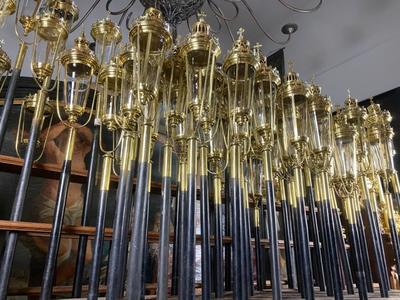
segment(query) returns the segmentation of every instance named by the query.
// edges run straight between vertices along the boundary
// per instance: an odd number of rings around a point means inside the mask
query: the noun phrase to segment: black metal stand
[[[109,190],[109,186],[112,161],[112,156],[106,153],[103,157],[102,175],[99,198],[97,219],[96,222],[96,231],[94,240],[94,244],[93,257],[89,280],[89,285],[88,300],[95,300],[98,298],[99,278],[100,278],[101,262],[103,254],[104,235],[105,223],[105,218],[106,214],[107,202]]]
[[[84,200],[84,204],[82,212],[81,226],[88,226],[90,208],[91,208],[94,190],[95,190],[97,167],[98,162],[99,142],[99,134],[100,130],[98,125],[95,125],[93,131],[93,137],[91,151],[91,156],[89,166],[88,176],[87,187]],[[77,257],[75,268],[75,273],[73,285],[73,291],[72,296],[75,298],[80,298],[81,296],[82,284],[84,272],[86,253],[87,249],[88,235],[81,235],[79,238]]]
[[[41,287],[40,300],[47,300],[51,298],[57,259],[61,236],[61,232],[62,228],[66,205],[71,172],[71,167],[73,151],[75,141],[76,129],[72,127],[69,130],[69,135],[66,154],[60,177],[59,185],[57,194],[57,198],[55,206],[49,245],[46,261],[42,278],[42,283]]]
[[[162,206],[161,215],[160,234],[159,257],[157,280],[157,300],[165,300],[168,296],[168,276],[169,254],[169,230],[170,218],[171,196],[171,184],[172,152],[172,148],[170,144],[165,144],[163,148],[164,150],[163,160],[162,179]]]

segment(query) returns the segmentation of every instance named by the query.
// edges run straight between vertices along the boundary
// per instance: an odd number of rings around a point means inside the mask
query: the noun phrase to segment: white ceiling
[[[304,80],[309,80],[315,75],[315,82],[321,85],[325,93],[331,96],[333,101],[337,103],[342,103],[347,94],[347,89],[351,89],[352,95],[360,99],[365,99],[399,86],[400,55],[398,53],[400,49],[400,0],[324,0],[322,7],[317,11],[313,13],[302,14],[293,12],[284,7],[276,0],[247,0],[265,30],[278,40],[282,40],[286,37],[279,31],[285,23],[297,23],[300,28],[285,47],[285,55],[286,61],[293,60],[295,69]],[[239,17],[229,24],[235,35],[238,28],[242,27],[246,29],[245,35],[252,43],[259,42],[264,45],[264,52],[269,53],[283,47],[268,40],[256,26],[243,4],[239,3],[240,11]],[[4,48],[13,60],[17,50],[17,44],[13,29],[13,18],[9,18],[5,27],[2,31],[1,37],[6,43]],[[105,16],[105,0],[103,0],[82,27],[88,34],[92,22]],[[230,48],[231,41],[227,31],[224,27],[218,35],[224,51]],[[318,0],[286,0],[292,4],[301,7],[313,7]],[[88,8],[93,1],[81,0],[76,0],[82,15]],[[215,0],[224,10],[227,15],[231,15],[233,11],[230,5],[223,0]],[[207,4],[204,5],[208,21],[216,28],[216,22]],[[138,0],[132,10],[134,14],[133,18],[142,14],[143,9]],[[187,24],[181,24],[178,29],[179,34],[183,35],[187,34]],[[128,0],[114,0],[116,10],[123,6]],[[30,75],[29,66],[23,69],[23,75]],[[69,45],[73,39],[81,31],[77,30],[71,37]],[[127,29],[123,26],[123,34],[127,37]]]

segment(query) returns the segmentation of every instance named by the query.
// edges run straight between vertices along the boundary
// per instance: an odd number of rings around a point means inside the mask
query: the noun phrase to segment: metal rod
[[[316,206],[318,209],[318,221],[321,229],[320,234],[321,234],[322,246],[323,262],[324,266],[326,289],[328,296],[334,296],[333,285],[333,281],[331,269],[331,249],[329,245],[329,238],[335,238],[335,236],[331,237],[328,236],[328,230],[326,218],[327,212],[327,203],[323,202],[321,198],[323,193],[321,190],[322,183],[321,182],[320,174],[315,175],[315,194]]]
[[[147,229],[148,207],[149,198],[147,197],[148,189],[148,184],[150,172],[151,146],[152,125],[148,123],[144,123],[142,128],[138,162],[137,187],[135,192],[134,201],[135,209],[134,207],[133,222],[131,228],[131,232],[130,251],[128,259],[127,284],[127,299],[141,299],[144,292],[143,263],[145,247],[145,242],[147,235]]]
[[[168,143],[166,143],[163,148],[162,185],[162,204],[161,215],[160,234],[159,257],[158,267],[157,284],[157,300],[163,300],[168,298],[168,277],[169,255],[169,232],[170,216],[171,198],[172,154],[172,146]]]
[[[356,217],[355,212],[352,201],[355,200],[348,197],[343,199],[346,212],[346,215],[348,223],[349,234],[351,246],[351,250],[353,255],[353,260],[355,264],[356,268],[355,267],[356,276],[357,280],[356,281],[358,289],[359,298],[362,300],[364,299],[368,299],[368,294],[365,274],[363,266],[363,263],[359,241],[358,228],[356,222]]]
[[[7,90],[5,97],[0,120],[0,148],[1,150],[4,140],[5,134],[7,130],[7,124],[9,117],[10,112],[13,104],[15,92],[17,87],[18,81],[20,78],[21,71],[26,54],[26,52],[28,45],[23,42],[20,42],[17,56],[14,68],[13,69],[12,74],[8,83]]]
[[[364,267],[366,275],[366,280],[367,284],[368,292],[372,293],[374,292],[373,285],[372,273],[370,263],[369,255],[368,250],[364,228],[364,224],[361,213],[359,202],[358,202],[354,205],[356,205],[356,214],[358,229],[360,236],[360,244],[361,248]]]
[[[200,174],[200,203],[201,225],[201,233],[202,237],[201,252],[202,288],[202,300],[211,299],[211,261],[210,232],[210,222],[209,199],[208,172],[207,160],[208,156],[208,149],[206,145],[201,145],[199,149],[200,159],[199,176]],[[214,197],[217,197],[216,192],[214,189]],[[220,274],[223,275],[221,266]],[[217,284],[216,289],[219,288]],[[221,281],[219,284],[223,284]],[[221,246],[221,251],[222,249],[222,243]],[[218,277],[218,274],[215,275]]]
[[[186,172],[185,163],[184,159],[180,156],[178,167],[177,196],[175,202],[175,209],[174,232],[173,257],[172,268],[171,293],[173,295],[178,295],[179,267],[180,251],[181,231],[181,227],[183,215],[183,210],[184,193],[187,189],[184,186],[186,179],[182,182],[182,174]]]
[[[291,243],[292,240],[291,235],[292,228],[291,227],[291,221],[288,209],[289,209],[286,194],[284,178],[279,180],[280,194],[281,198],[280,198],[282,210],[282,218],[284,230],[283,231],[284,239],[285,255],[286,267],[286,271],[288,279],[288,288],[291,289],[295,288],[296,284],[296,277],[295,270],[293,253]]]
[[[232,255],[233,299],[238,300],[244,299],[245,288],[242,288],[242,283],[245,277],[243,265],[241,263],[241,250],[240,243],[241,245],[240,224],[239,220],[240,216],[240,210],[239,206],[240,202],[240,177],[239,173],[240,167],[240,156],[239,145],[234,144],[230,146],[229,164],[230,168],[229,173],[229,181],[230,197],[232,216]]]
[[[253,272],[253,260],[251,240],[251,235],[250,212],[249,201],[248,186],[248,182],[243,173],[241,182],[243,202],[243,209],[244,231],[244,240],[246,267],[247,272],[247,276],[246,280],[248,288],[248,292],[250,296],[254,296]],[[242,172],[244,169],[242,166]]]
[[[368,191],[367,182],[365,176],[362,176],[361,181],[361,187],[364,205],[368,219],[370,232],[371,232],[373,249],[374,251],[375,262],[378,270],[378,279],[381,297],[388,297],[389,295],[388,290],[388,286],[386,282],[385,269],[385,265],[383,265],[383,262],[381,250],[379,243],[380,234],[379,233],[379,226],[375,222],[372,211],[371,202]]]
[[[223,298],[224,294],[224,272],[223,249],[223,244],[222,211],[222,206],[221,195],[222,189],[221,182],[221,178],[219,174],[215,174],[213,180],[214,203],[215,227],[214,243],[215,255],[214,254],[215,262],[215,298]]]
[[[110,153],[103,155],[102,172],[100,184],[99,200],[98,205],[98,210],[96,222],[96,231],[94,241],[94,246],[92,264],[90,270],[88,300],[94,300],[98,298],[99,279],[100,277],[101,263],[103,255],[105,220],[109,189],[112,161],[113,159]]]
[[[98,159],[99,145],[99,126],[95,124],[93,131],[93,137],[91,149],[91,154],[87,179],[87,185],[82,213],[81,226],[88,226],[91,205],[95,188],[96,180]],[[85,261],[87,248],[88,236],[86,235],[80,235],[78,245],[77,258],[75,268],[75,273],[73,285],[73,289],[72,296],[75,298],[81,298],[82,285],[84,273]]]
[[[46,89],[42,89],[38,95],[38,101],[36,105],[32,121],[26,153],[24,161],[18,183],[12,209],[10,217],[10,221],[20,221],[22,216],[24,204],[26,197],[31,172],[38,138],[40,134],[41,127],[41,123],[43,116],[45,102],[47,95]],[[0,299],[5,299],[7,295],[7,290],[14,256],[18,237],[17,232],[8,232],[6,238],[4,245],[3,254],[0,270]],[[51,78],[46,78],[43,83],[44,88],[48,86]]]
[[[250,271],[249,266],[249,261],[248,259],[250,254],[249,251],[247,235],[247,223],[246,212],[244,186],[243,161],[242,160],[239,165],[239,217],[238,221],[240,230],[239,232],[240,236],[240,262],[243,267],[243,275],[241,283],[243,290],[247,299],[250,295],[251,291],[250,284],[250,279],[249,275]]]
[[[268,235],[267,225],[264,206],[263,196],[261,195],[258,200],[257,203],[259,210],[259,223],[260,235],[260,239],[266,239]],[[266,288],[266,276],[267,272],[268,248],[266,247],[262,247],[261,250],[260,254],[261,266],[261,273],[260,275],[263,289]]]
[[[131,214],[134,204],[132,200],[133,194],[133,183],[135,172],[136,162],[137,138],[135,138],[132,145],[133,149],[131,153],[132,155],[130,165],[131,165],[128,174],[127,182],[125,192],[125,204],[123,216],[123,226],[121,234],[122,238],[122,243],[120,248],[121,266],[126,266],[126,265],[128,254],[128,245],[129,241],[128,234],[129,229],[131,220]],[[126,276],[126,267],[121,270],[120,278],[121,276],[121,282],[125,284]],[[123,297],[125,285],[121,283],[119,292],[121,297]]]
[[[256,262],[257,284],[257,290],[259,291],[263,291],[263,285],[262,262],[262,251],[263,249],[261,245],[260,223],[260,215],[259,208],[255,206],[254,211],[254,218],[255,228],[254,232],[255,240],[255,248]]]
[[[124,130],[122,139],[121,150],[122,155],[120,169],[120,178],[117,190],[116,203],[113,227],[113,235],[111,245],[107,279],[107,293],[106,295],[107,299],[111,300],[117,299],[123,286],[123,277],[121,273],[126,266],[122,264],[121,252],[123,247],[123,234],[126,224],[124,216],[126,213],[125,211],[127,206],[126,202],[131,199],[126,199],[126,190],[129,183],[130,172],[133,172],[131,163],[133,150],[136,137],[133,132]]]
[[[328,246],[331,250],[329,253],[331,262],[330,266],[332,274],[333,291],[335,298],[343,298],[343,294],[340,275],[339,255],[338,254],[336,241],[335,234],[335,224],[333,220],[332,213],[330,206],[330,200],[328,172],[324,171],[320,174],[321,176],[320,180],[321,188],[320,192],[321,194],[321,208],[324,213],[325,217],[325,221],[327,225],[327,229],[328,233],[327,235],[328,239]]]
[[[319,224],[318,225],[317,218],[315,208],[315,200],[314,187],[312,184],[311,173],[309,168],[305,168],[306,188],[306,202],[309,208],[309,216],[312,229],[311,232],[311,239],[314,244],[313,250],[314,256],[313,255],[314,269],[314,276],[316,283],[319,287],[321,291],[325,291],[325,282],[324,265],[323,267],[321,248]]]
[[[61,237],[61,233],[66,205],[71,172],[71,167],[75,142],[76,130],[74,127],[70,127],[66,152],[65,153],[65,157],[60,177],[57,195],[57,199],[55,204],[52,227],[45,265],[42,278],[40,298],[42,300],[46,300],[51,298],[53,284],[56,267],[57,259]]]
[[[294,249],[295,265],[297,284],[297,288],[303,298],[304,296],[303,278],[302,271],[303,273],[302,261],[300,253],[300,246],[298,228],[298,214],[296,194],[295,189],[293,177],[289,181],[287,185],[287,195],[289,196],[290,210],[290,216],[292,220],[293,240]]]
[[[180,266],[179,293],[178,292],[179,299],[189,300],[195,298],[195,276],[194,272],[195,260],[195,215],[196,193],[197,192],[196,185],[197,149],[197,141],[195,137],[188,138],[188,157],[187,180],[188,188],[187,201],[185,201],[184,210],[184,218],[185,220],[182,229],[182,237],[185,241],[183,247],[182,258],[180,262]]]
[[[267,217],[269,233],[269,250],[271,270],[272,297],[274,300],[278,299],[282,299],[282,290],[280,279],[279,250],[278,245],[277,222],[276,216],[275,195],[273,183],[272,170],[272,162],[271,151],[265,150],[263,153],[263,174],[265,181],[266,191],[266,195],[267,211],[268,215]]]
[[[231,236],[231,207],[229,173],[228,169],[225,170],[224,192],[224,196],[225,203],[224,207],[225,217],[225,236]],[[225,290],[228,291],[232,290],[231,266],[232,251],[232,247],[230,243],[226,243],[225,246],[225,284]]]
[[[308,227],[306,216],[305,206],[304,197],[305,199],[304,188],[304,184],[303,175],[300,168],[296,167],[294,169],[295,182],[296,194],[298,206],[299,236],[300,240],[299,241],[301,257],[303,262],[303,277],[304,295],[306,299],[314,299],[314,294],[313,281],[310,250],[309,246]]]

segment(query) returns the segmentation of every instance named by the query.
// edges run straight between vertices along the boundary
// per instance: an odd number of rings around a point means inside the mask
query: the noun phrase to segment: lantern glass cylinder
[[[83,64],[69,63],[64,68],[64,93],[65,111],[69,113],[78,114],[76,115],[81,116],[85,108],[90,89],[92,79],[93,69],[89,66]]]
[[[116,129],[115,121],[118,117],[118,110],[120,106],[121,96],[121,80],[114,74],[110,76],[106,76],[103,83],[102,98],[103,107],[102,108],[102,122],[110,129]]]
[[[252,100],[253,94],[254,78],[255,72],[253,66],[247,63],[238,63],[229,67],[226,73],[227,77],[228,98],[230,110],[235,113],[237,109],[240,110],[247,110],[250,108],[250,104]]]
[[[134,75],[136,82],[135,89],[141,104],[145,105],[150,101],[155,100],[158,95],[162,68],[165,55],[167,48],[163,35],[155,32],[142,30],[141,25],[136,25],[137,27],[134,35],[131,35],[131,43],[137,48],[137,60],[138,62],[137,67],[133,68]],[[153,118],[150,116],[145,116],[145,118]]]
[[[318,151],[324,149],[329,149],[331,146],[331,116],[329,111],[319,110],[311,110],[309,114],[309,119],[310,127],[309,129],[310,133],[309,133],[311,145],[313,151]]]
[[[380,141],[373,141],[375,142],[370,142],[369,149],[371,151],[369,151],[372,163],[375,170],[376,171],[380,172],[385,170],[385,159],[384,155],[385,153],[381,150],[384,150],[382,146],[379,142]]]
[[[386,169],[391,171],[395,171],[394,156],[396,153],[392,139],[389,139],[389,140],[383,143],[385,158],[384,162],[386,163]]]
[[[357,177],[357,169],[356,148],[356,144],[355,135],[349,135],[342,135],[336,138],[336,159],[335,159],[337,171],[339,176],[343,178],[348,176]]]

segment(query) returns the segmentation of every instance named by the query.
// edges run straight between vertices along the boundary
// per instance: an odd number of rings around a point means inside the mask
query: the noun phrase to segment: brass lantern
[[[308,88],[307,98],[308,96],[308,109],[309,131],[311,149],[315,152],[323,151],[323,150],[331,152],[332,142],[331,118],[332,108],[332,104],[329,98],[326,96],[321,95],[321,88],[315,85],[310,85]]]
[[[335,139],[335,145],[336,149],[335,154],[335,158],[336,174],[342,179],[348,179],[352,181],[355,181],[357,174],[357,131],[355,125],[349,123],[345,114],[342,112],[336,116],[335,121],[334,129]]]
[[[136,49],[136,62],[133,69],[134,75],[134,89],[137,97],[142,105],[146,105],[151,101],[158,99],[159,85],[164,58],[167,50],[171,47],[172,39],[170,33],[166,30],[164,20],[160,11],[154,8],[148,8],[145,12],[133,25],[129,33],[130,42]],[[155,117],[146,114],[156,111],[147,107],[145,112],[145,118],[150,118]]]
[[[32,54],[31,67],[34,77],[38,79],[39,83],[42,83],[44,79],[51,76],[56,60],[58,54],[64,47],[72,22],[75,21],[78,16],[78,9],[73,2],[56,0],[56,1],[51,2],[51,5],[47,7],[36,16],[35,23],[35,35],[32,50]]]
[[[102,90],[100,96],[100,105],[98,106],[100,110],[99,115],[102,125],[106,126],[109,131],[114,131],[118,129],[120,124],[121,124],[121,120],[119,112],[121,100],[121,89],[122,73],[118,58],[113,58],[109,64],[102,67],[99,73],[98,77],[98,81],[102,86]]]
[[[92,37],[95,41],[95,54],[100,65],[105,65],[109,63],[113,57],[115,57],[117,45],[121,42],[122,36],[119,27],[107,17],[103,19],[99,20],[92,25],[91,34]]]
[[[289,71],[285,77],[285,79],[279,90],[281,116],[282,122],[282,148],[284,156],[289,156],[293,154],[294,148],[298,150],[308,141],[307,132],[307,96],[306,98],[307,89],[305,83],[299,78],[299,74],[294,71],[291,64],[289,67]]]
[[[68,116],[69,123],[75,123],[80,116],[84,113],[93,79],[98,70],[98,66],[96,58],[92,50],[89,49],[89,45],[83,33],[75,40],[74,47],[65,51],[61,56],[60,61],[64,69],[63,76],[64,111]],[[57,111],[59,112],[58,101],[57,102]],[[59,115],[60,121],[62,119],[59,113]]]
[[[14,13],[16,9],[16,5],[15,0],[1,0],[0,3],[0,29],[4,27],[5,22],[6,18]]]
[[[207,112],[210,108],[213,88],[216,58],[220,55],[220,49],[217,40],[210,34],[210,26],[204,21],[204,15],[200,14],[199,19],[192,27],[192,31],[188,36],[182,47],[182,55],[184,58],[186,67],[187,93],[187,108],[192,114],[196,123],[204,109]]]
[[[23,158],[23,154],[24,149],[27,145],[29,140],[29,130],[38,101],[38,94],[37,93],[33,95],[30,94],[25,97],[21,105],[16,137],[15,140],[15,149],[16,153],[19,158]],[[36,159],[37,162],[42,157],[47,140],[48,135],[52,122],[55,109],[55,101],[47,98],[44,105],[43,117],[41,118],[39,127],[39,131],[43,131],[43,128],[47,127],[44,140],[37,140],[36,145],[36,150],[40,151]]]
[[[275,110],[277,90],[281,80],[280,79],[279,73],[276,68],[273,68],[267,65],[266,57],[261,54],[257,48],[258,61],[256,72],[256,76],[254,90],[253,112],[253,116],[255,128],[255,136],[257,144],[263,147],[271,148],[273,144],[274,133],[275,129]]]
[[[185,134],[184,128],[185,108],[186,86],[184,61],[181,55],[180,48],[176,47],[175,48],[166,60],[164,64],[163,73],[162,95],[163,99],[163,117],[166,121],[167,137],[172,139],[172,141],[180,140]]]
[[[241,139],[248,136],[248,123],[250,115],[251,102],[253,98],[253,89],[256,71],[255,68],[257,63],[256,59],[251,50],[249,42],[245,40],[243,34],[244,30],[239,28],[238,38],[234,43],[233,48],[229,51],[227,56],[224,61],[223,68],[226,78],[228,94],[228,108],[229,112],[231,136],[235,139]]]

